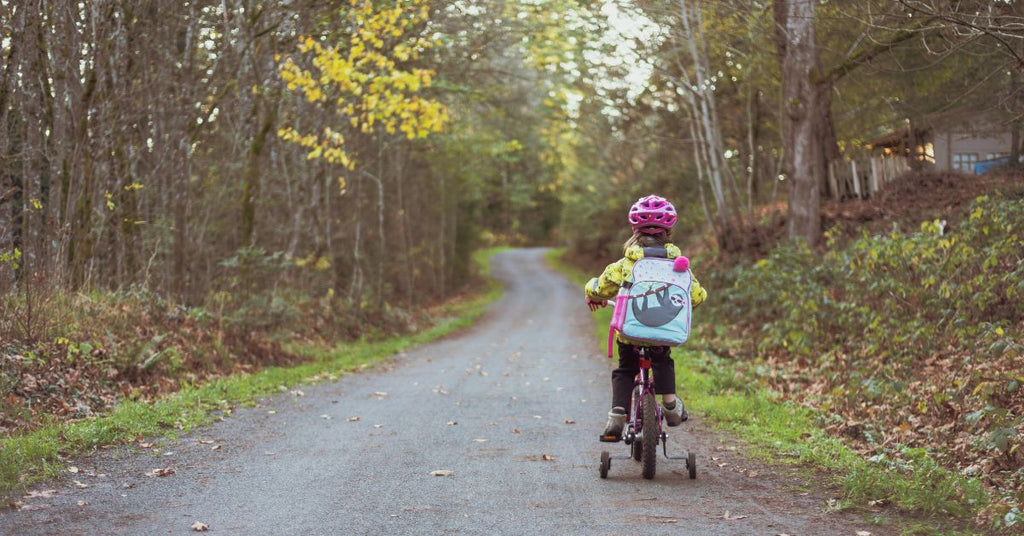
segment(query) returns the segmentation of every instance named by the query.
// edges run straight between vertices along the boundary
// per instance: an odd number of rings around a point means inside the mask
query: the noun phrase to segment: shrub
[[[715,293],[708,309],[721,325],[734,326],[746,352],[757,356],[748,374],[770,384],[794,400],[827,410],[826,429],[866,445],[868,450],[900,462],[925,448],[947,467],[982,480],[1004,500],[993,502],[985,516],[1007,514],[1024,494],[1024,302],[1024,201],[980,197],[971,205],[968,215],[952,233],[939,221],[924,222],[915,232],[904,233],[896,226],[888,234],[862,235],[840,248],[835,232],[827,233],[827,250],[822,254],[799,243],[780,246],[754,265],[737,268],[721,280],[730,288]]]

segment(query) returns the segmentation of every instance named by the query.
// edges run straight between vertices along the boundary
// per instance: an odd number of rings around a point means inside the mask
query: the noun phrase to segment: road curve
[[[494,273],[506,287],[505,296],[470,330],[415,349],[361,373],[262,400],[259,407],[240,409],[225,421],[201,429],[154,452],[109,452],[75,462],[81,472],[43,487],[18,510],[0,510],[0,534],[191,534],[194,521],[207,525],[211,534],[266,535],[431,534],[656,534],[735,535],[888,533],[850,513],[824,513],[830,491],[814,488],[779,470],[744,460],[736,445],[700,424],[700,408],[691,408],[692,421],[670,431],[669,454],[697,453],[699,478],[688,480],[683,462],[659,458],[656,479],[643,480],[637,462],[616,459],[606,481],[597,475],[600,451],[609,447],[597,441],[610,398],[610,361],[600,355],[579,289],[543,265],[543,249],[505,251],[493,259]],[[145,473],[168,466],[175,472],[162,478]],[[625,456],[626,446],[612,444],[612,455]]]

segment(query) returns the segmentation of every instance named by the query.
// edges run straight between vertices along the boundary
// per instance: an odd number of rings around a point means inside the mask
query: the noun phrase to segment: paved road
[[[259,407],[239,410],[230,418],[154,451],[109,453],[76,462],[81,472],[37,490],[57,492],[23,499],[26,509],[0,511],[0,534],[190,534],[193,521],[208,524],[210,534],[325,534],[662,534],[735,535],[887,533],[852,514],[823,514],[830,492],[803,486],[799,481],[744,459],[731,441],[717,436],[700,423],[700,408],[693,408],[694,420],[670,431],[670,455],[692,450],[698,454],[699,479],[688,480],[683,463],[660,458],[655,480],[642,480],[638,463],[628,460],[614,461],[608,480],[599,479],[597,467],[602,444],[597,442],[610,398],[610,363],[597,349],[578,289],[542,264],[543,250],[517,250],[500,254],[494,261],[496,275],[506,284],[506,295],[473,329],[417,349],[366,372],[264,400]],[[173,467],[169,476],[145,476],[150,470]],[[612,455],[626,455],[626,446],[616,444]],[[450,471],[450,476],[431,476],[433,471]]]

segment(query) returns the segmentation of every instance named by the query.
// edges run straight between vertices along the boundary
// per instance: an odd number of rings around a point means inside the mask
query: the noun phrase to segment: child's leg
[[[639,370],[638,353],[633,346],[619,343],[619,367],[612,371],[612,409],[609,413],[605,428],[600,437],[600,441],[611,442],[620,441],[630,404],[634,379]]]
[[[662,399],[666,423],[670,426],[677,426],[688,419],[688,415],[681,401],[677,400],[676,393],[674,361],[671,359],[670,347],[653,347],[646,350],[651,359],[654,372],[654,385],[656,393],[662,395]]]
[[[654,386],[656,394],[662,395],[663,402],[667,404],[676,399],[676,391],[674,362],[671,357],[670,347],[664,346],[650,347],[646,350],[648,357],[651,361],[654,374]]]
[[[613,407],[624,408],[628,413],[632,395],[635,378],[639,371],[639,353],[635,346],[618,342],[619,360],[618,367],[612,371],[612,399]]]

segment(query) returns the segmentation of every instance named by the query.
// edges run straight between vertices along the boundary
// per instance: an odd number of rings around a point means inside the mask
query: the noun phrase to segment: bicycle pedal
[[[612,435],[603,435],[603,434],[599,436],[599,442],[614,443],[620,442],[622,438],[620,436]]]

